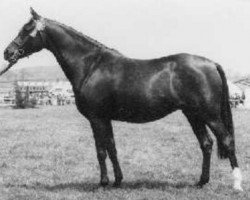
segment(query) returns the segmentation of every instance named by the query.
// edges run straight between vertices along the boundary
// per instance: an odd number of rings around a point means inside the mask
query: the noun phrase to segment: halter
[[[12,41],[14,42],[13,43],[17,46],[19,50],[18,50],[20,55],[24,54],[24,52],[23,48],[25,44],[28,40],[31,37],[35,38],[37,34],[39,34],[41,38],[43,44],[45,43],[45,39],[43,33],[42,33],[45,28],[45,23],[44,19],[39,19],[41,20],[34,20],[36,24],[36,25],[33,31],[28,35],[21,41],[20,37],[18,37]]]

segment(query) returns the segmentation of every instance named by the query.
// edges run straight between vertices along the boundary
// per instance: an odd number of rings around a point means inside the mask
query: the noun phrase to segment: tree
[[[24,108],[24,98],[23,98],[20,86],[19,86],[17,81],[14,82],[15,94],[15,108]]]
[[[30,95],[29,88],[27,85],[25,93],[22,93],[20,86],[19,86],[17,81],[16,80],[14,84],[15,90],[15,100],[16,106],[15,104],[14,108],[19,109],[31,108],[35,108],[37,104],[37,102],[34,98],[30,98]]]

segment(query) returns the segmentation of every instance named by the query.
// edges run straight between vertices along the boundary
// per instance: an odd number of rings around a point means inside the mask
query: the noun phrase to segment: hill
[[[17,66],[15,69],[15,67],[7,72],[2,76],[0,77],[0,81],[5,81],[24,80],[49,80],[66,79],[66,78],[63,72],[59,66],[36,66],[32,67],[27,67],[19,69],[18,68]]]

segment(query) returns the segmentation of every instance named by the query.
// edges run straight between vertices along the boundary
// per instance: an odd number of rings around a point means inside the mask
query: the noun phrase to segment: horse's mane
[[[108,47],[96,40],[78,31],[71,27],[56,21],[49,19],[47,19],[47,20],[52,22],[56,24],[65,30],[71,35],[77,39],[81,41],[88,42],[99,48],[110,51],[116,54],[123,55],[120,52],[115,49],[111,48]]]

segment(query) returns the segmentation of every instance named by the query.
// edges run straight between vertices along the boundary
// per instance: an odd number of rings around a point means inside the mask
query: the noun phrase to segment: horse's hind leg
[[[199,142],[202,152],[203,155],[202,172],[199,182],[197,184],[198,187],[202,187],[205,184],[209,182],[210,172],[210,164],[212,148],[213,144],[213,140],[212,139],[208,133],[204,122],[203,122],[199,116],[184,112]]]
[[[238,164],[235,152],[235,144],[234,137],[228,133],[227,128],[226,130],[225,126],[220,118],[218,119],[209,121],[207,124],[214,134],[216,136],[218,145],[218,150],[220,153],[222,158],[229,158],[230,163],[233,170],[234,184],[234,188],[238,190],[243,190],[241,186],[242,179],[242,175],[239,167]]]

